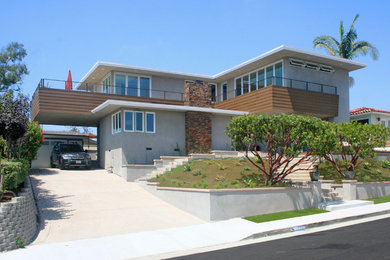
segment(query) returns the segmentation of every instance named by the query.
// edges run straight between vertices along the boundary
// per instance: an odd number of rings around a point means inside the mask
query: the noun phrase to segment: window
[[[125,111],[124,114],[124,131],[131,132],[135,131],[134,130],[134,112],[132,111]]]
[[[117,112],[119,113],[115,113],[112,117],[112,133],[115,134],[121,132],[121,112]]]
[[[115,94],[121,95],[125,95],[126,80],[126,76],[124,75],[116,75],[115,78]]]
[[[109,75],[109,76],[105,78],[102,82],[102,92],[108,94],[110,94],[111,90],[110,92],[111,82],[111,75]]]
[[[115,74],[115,81],[114,79],[115,85],[115,94],[133,96],[147,97],[151,97],[151,78],[146,76],[127,75],[123,74]]]
[[[256,72],[254,72],[250,74],[250,91],[253,91],[257,89],[256,78]]]
[[[128,76],[127,79],[127,95],[132,96],[138,96],[138,77],[130,76]]]
[[[146,132],[149,133],[155,133],[155,113],[151,112],[146,112],[145,114],[146,120],[145,118],[146,124]]]
[[[221,97],[222,95],[222,99],[221,101],[227,100],[227,83],[223,83],[222,88],[222,93]]]
[[[241,78],[237,78],[239,79],[236,79],[236,96],[242,95],[241,94],[242,86],[241,82]]]
[[[142,112],[135,112],[135,131],[138,132],[143,132],[144,130],[144,113]]]
[[[211,91],[211,100],[212,102],[216,102],[216,93],[217,95],[216,85],[214,84],[209,84]]]
[[[235,95],[238,96],[264,87],[270,85],[275,85],[282,86],[284,85],[283,80],[283,64],[281,60],[279,62],[269,65],[265,68],[262,68],[256,71],[251,72],[248,74],[239,77],[235,79]]]

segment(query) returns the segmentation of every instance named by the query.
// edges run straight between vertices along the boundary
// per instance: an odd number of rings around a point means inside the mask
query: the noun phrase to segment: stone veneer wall
[[[185,117],[185,136],[186,150],[187,154],[192,153],[206,153],[211,151],[212,137],[212,126],[210,114],[206,113],[198,112],[186,112]],[[211,89],[207,83],[197,81],[195,82],[186,82],[184,90],[184,105],[188,106],[207,107],[211,107]]]
[[[28,177],[25,182],[25,186],[19,194],[9,202],[1,203],[0,208],[0,252],[15,249],[17,248],[16,239],[18,235],[26,244],[30,243],[37,230],[37,216],[36,218],[37,211],[29,179]]]

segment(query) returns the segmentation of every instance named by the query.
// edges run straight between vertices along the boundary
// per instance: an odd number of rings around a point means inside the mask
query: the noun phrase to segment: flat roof
[[[367,64],[321,53],[305,50],[283,45],[276,48],[231,68],[214,75],[209,75],[181,72],[168,70],[137,66],[109,62],[97,61],[94,65],[84,76],[81,80],[82,83],[88,80],[89,82],[96,83],[106,75],[108,71],[115,70],[131,73],[137,73],[141,74],[146,72],[149,75],[172,76],[176,78],[181,78],[191,80],[205,80],[213,82],[217,82],[240,75],[263,65],[288,57],[302,59],[337,67],[341,67],[349,71],[353,71],[367,66]]]
[[[171,111],[186,112],[191,111],[198,112],[202,112],[220,115],[233,116],[239,116],[249,114],[248,112],[244,111],[229,110],[219,109],[204,107],[186,106],[174,105],[161,104],[141,102],[126,101],[114,100],[108,100],[103,103],[95,108],[91,112],[94,114],[101,116],[111,113],[121,108],[133,108],[148,109],[166,111]]]

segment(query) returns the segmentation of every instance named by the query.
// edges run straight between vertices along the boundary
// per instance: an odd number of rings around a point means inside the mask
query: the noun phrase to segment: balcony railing
[[[329,85],[300,80],[293,79],[281,77],[276,77],[272,76],[261,80],[260,81],[244,82],[243,86],[235,89],[212,97],[212,102],[218,102],[222,101],[244,94],[266,87],[271,85],[284,87],[289,88],[300,89],[308,91],[337,95],[337,87]],[[218,92],[220,93],[220,89]]]
[[[184,101],[184,93],[180,92],[161,90],[150,89],[136,88],[113,86],[109,85],[95,84],[91,84],[72,81],[73,88],[68,91],[87,92],[100,93],[110,95],[121,95],[138,97],[149,98],[178,101]],[[41,79],[38,85],[37,89],[41,88],[45,88],[66,90],[67,80],[47,79]]]

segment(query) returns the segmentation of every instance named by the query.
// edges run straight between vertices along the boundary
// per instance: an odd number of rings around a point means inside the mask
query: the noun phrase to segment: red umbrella
[[[68,76],[66,83],[65,89],[70,90],[72,89],[72,81],[71,72],[69,69]]]

